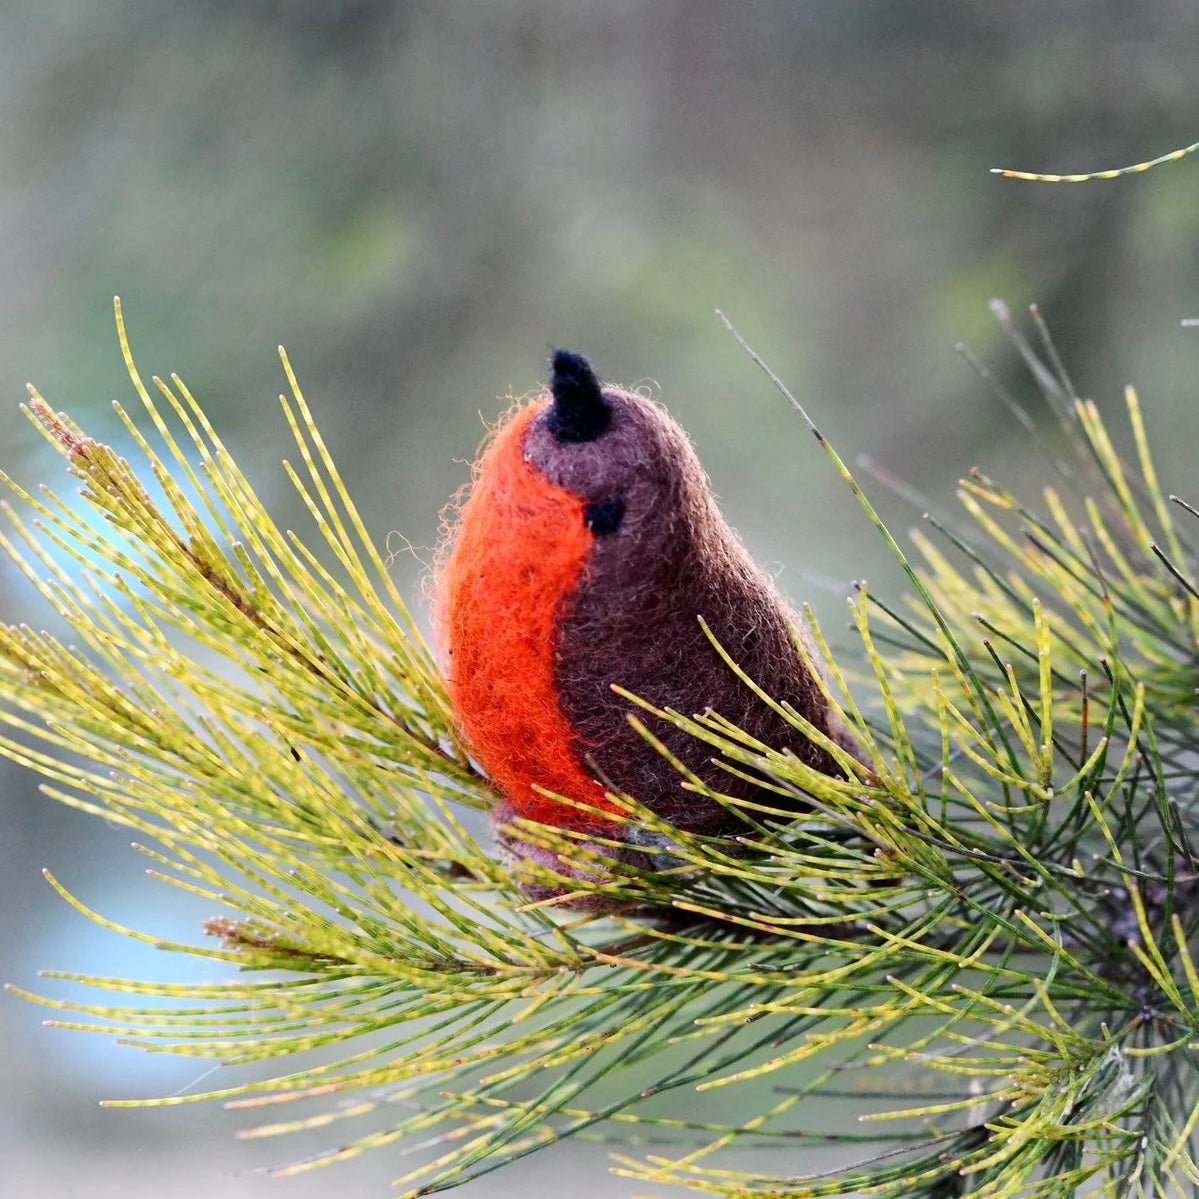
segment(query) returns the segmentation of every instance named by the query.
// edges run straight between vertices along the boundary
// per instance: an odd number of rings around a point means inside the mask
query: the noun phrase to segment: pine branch
[[[835,659],[812,620],[827,696],[863,749],[860,763],[785,704],[778,713],[832,755],[845,775],[834,779],[749,737],[725,714],[664,711],[628,694],[631,721],[654,746],[665,723],[703,742],[731,776],[767,779],[753,802],[716,793],[679,764],[681,784],[741,813],[743,834],[716,839],[677,831],[629,796],[611,796],[623,816],[670,846],[652,872],[618,864],[580,843],[597,838],[522,822],[522,839],[588,860],[595,878],[568,884],[622,902],[621,914],[600,919],[525,900],[515,873],[565,884],[543,868],[498,863],[458,818],[493,797],[460,746],[436,666],[358,515],[283,356],[291,394],[282,400],[300,466],[284,465],[321,537],[315,547],[274,523],[180,379],[145,388],[129,354],[118,305],[118,331],[143,418],[118,411],[146,462],[137,470],[34,395],[27,411],[80,481],[85,508],[17,486],[4,547],[79,642],[23,627],[0,628],[0,752],[44,775],[48,795],[129,827],[159,881],[195,893],[214,911],[195,946],[119,928],[158,947],[229,963],[226,982],[174,984],[53,973],[120,997],[106,1004],[26,997],[59,1012],[58,1026],[112,1032],[139,1048],[241,1065],[278,1058],[277,1073],[197,1094],[116,1106],[219,1100],[266,1120],[245,1136],[325,1130],[334,1147],[274,1171],[282,1176],[402,1143],[404,1195],[428,1194],[479,1177],[571,1135],[608,1139],[622,1177],[723,1195],[1043,1196],[1195,1190],[1199,1117],[1199,975],[1190,946],[1196,935],[1194,696],[1199,685],[1199,569],[1184,524],[1196,511],[1159,486],[1135,392],[1126,396],[1137,461],[1119,460],[1095,404],[1078,398],[1037,313],[1038,350],[998,311],[1073,442],[1067,494],[1047,489],[1042,514],[979,473],[959,493],[972,533],[934,522],[911,563],[827,440],[807,422],[913,584],[906,607],[857,589],[848,606],[863,652],[854,672]],[[839,1146],[857,1162],[819,1175],[805,1171],[804,1152],[815,1143]],[[734,1147],[774,1146],[774,1168],[738,1172]],[[63,898],[105,927],[117,928],[52,879]]]

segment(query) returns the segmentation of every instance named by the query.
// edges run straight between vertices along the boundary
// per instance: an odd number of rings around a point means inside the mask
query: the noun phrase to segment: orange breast
[[[580,765],[581,743],[560,709],[554,675],[557,616],[578,586],[594,537],[584,524],[582,500],[550,484],[523,460],[524,433],[540,404],[519,409],[502,425],[482,455],[473,487],[459,514],[451,548],[440,573],[440,618],[447,651],[450,695],[466,740],[475,757],[509,799],[518,814],[546,824],[579,828],[596,824],[596,816],[567,807],[534,791],[533,784],[583,802],[610,809],[601,788]]]

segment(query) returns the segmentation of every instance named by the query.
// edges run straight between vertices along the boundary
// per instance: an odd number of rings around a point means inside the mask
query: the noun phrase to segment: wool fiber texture
[[[494,433],[479,463],[469,497],[460,512],[440,568],[438,608],[451,701],[470,749],[519,814],[542,823],[575,827],[588,822],[588,814],[557,802],[533,790],[533,784],[582,802],[609,807],[602,788],[581,768],[579,739],[561,707],[555,676],[558,616],[577,589],[594,538],[583,520],[584,501],[549,482],[522,459],[528,425],[539,412],[535,405],[511,411]]]

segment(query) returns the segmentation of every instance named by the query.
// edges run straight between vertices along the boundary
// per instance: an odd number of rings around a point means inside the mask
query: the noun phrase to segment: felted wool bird
[[[804,633],[769,578],[754,563],[715,505],[707,477],[683,429],[661,406],[634,392],[602,385],[584,356],[560,349],[553,354],[548,389],[509,410],[484,445],[465,499],[449,513],[436,576],[436,611],[450,698],[467,746],[503,796],[492,811],[501,846],[510,855],[549,867],[567,879],[595,877],[595,869],[533,845],[511,827],[516,817],[622,841],[626,849],[597,851],[642,866],[651,861],[637,829],[603,816],[616,808],[604,791],[611,786],[631,795],[679,829],[710,834],[736,831],[738,815],[712,800],[682,789],[680,772],[627,722],[629,705],[610,689],[616,683],[650,703],[690,714],[712,709],[773,749],[787,749],[824,774],[841,774],[836,761],[759,699],[722,661],[698,622],[701,615],[730,656],[771,697],[792,706],[836,742],[856,754],[856,742],[822,696],[795,643]],[[713,765],[710,748],[671,725],[654,729],[661,742],[715,791],[752,799],[756,786]],[[599,809],[592,814],[550,798],[546,790]],[[525,890],[535,899],[563,893],[531,884]],[[602,903],[576,901],[573,906],[601,909]]]

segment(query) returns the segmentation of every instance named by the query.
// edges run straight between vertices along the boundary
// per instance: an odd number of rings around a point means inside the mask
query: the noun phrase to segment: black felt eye
[[[600,536],[615,533],[620,526],[625,510],[624,498],[617,496],[590,502],[584,506],[584,523],[593,534]]]

